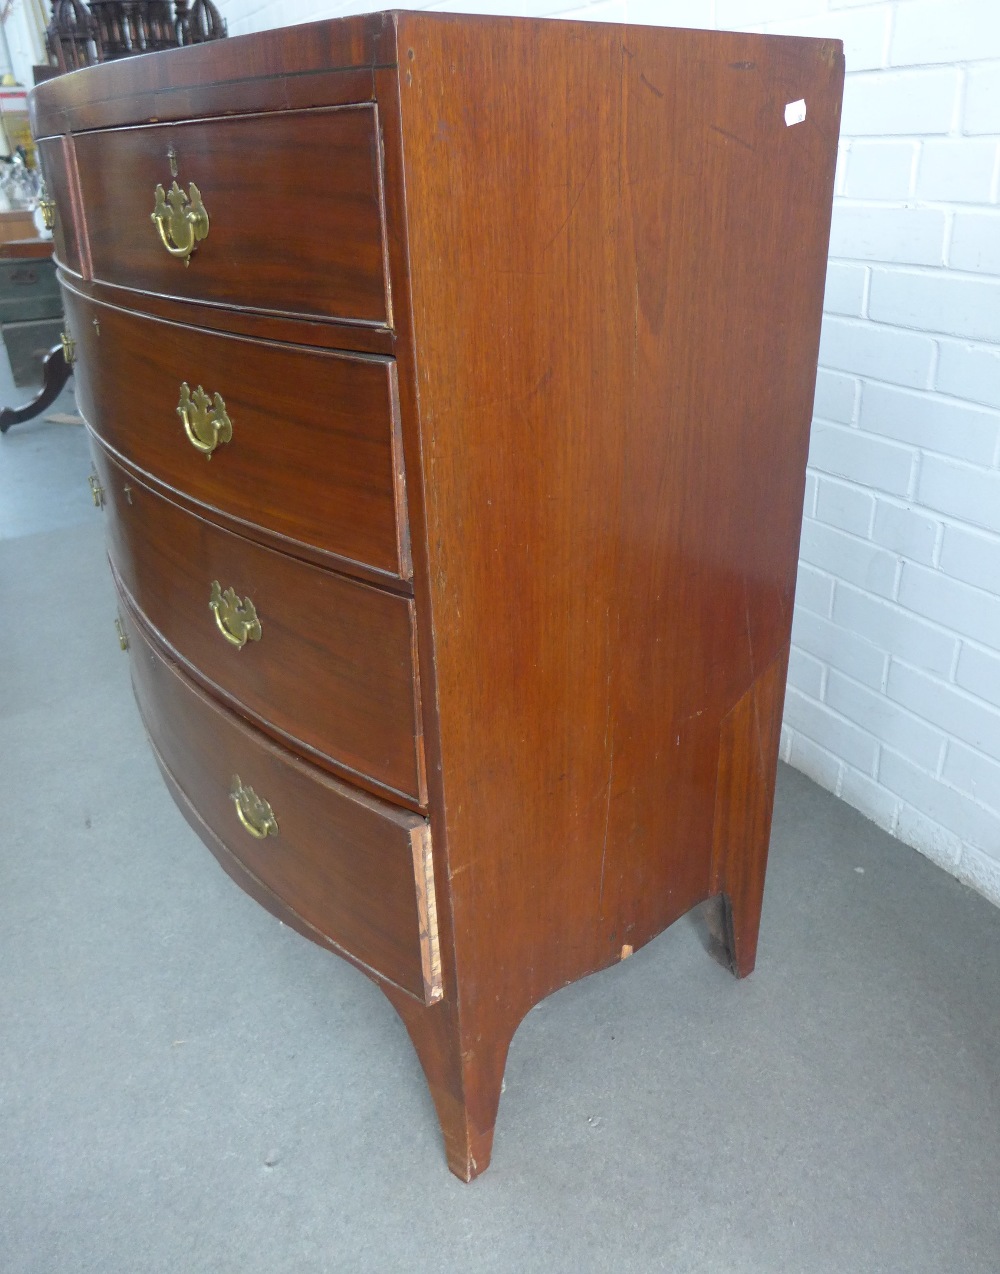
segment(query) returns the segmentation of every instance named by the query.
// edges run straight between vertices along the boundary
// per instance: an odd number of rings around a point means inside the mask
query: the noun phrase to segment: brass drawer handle
[[[56,214],[56,206],[55,202],[48,193],[47,187],[43,180],[38,199],[38,206],[42,215],[43,226],[48,230],[52,230],[55,226]]]
[[[211,399],[200,385],[192,392],[185,381],[181,386],[177,412],[181,419],[188,439],[197,450],[210,458],[217,446],[232,441],[232,424],[221,395],[216,392]]]
[[[100,508],[105,504],[105,491],[96,473],[89,474],[88,482],[91,490],[93,503],[95,507]]]
[[[187,266],[198,242],[206,238],[210,227],[209,217],[203,203],[197,186],[191,182],[187,196],[174,180],[168,193],[160,183],[156,185],[154,209],[151,218],[157,228],[161,242],[171,256],[182,259]]]
[[[269,835],[278,835],[278,826],[272,809],[267,801],[257,796],[251,787],[243,784],[239,776],[234,774],[230,793],[240,822],[247,832],[256,839],[263,839]]]
[[[114,623],[118,638],[120,649],[126,652],[129,648],[129,638],[120,617],[116,617]]]
[[[219,630],[227,641],[239,648],[243,647],[248,640],[257,641],[261,638],[262,629],[253,602],[248,598],[241,600],[236,594],[233,588],[222,589],[219,580],[212,581],[209,606],[213,613]]]
[[[72,367],[75,361],[75,342],[66,330],[60,333],[60,341],[65,362],[68,367]]]

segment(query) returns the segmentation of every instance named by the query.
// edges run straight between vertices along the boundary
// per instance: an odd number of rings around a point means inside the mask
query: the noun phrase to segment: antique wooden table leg
[[[33,419],[52,404],[64,387],[71,373],[71,369],[65,358],[63,348],[61,344],[53,347],[43,359],[43,384],[36,396],[20,408],[6,407],[0,409],[0,434],[6,433],[11,426]]]

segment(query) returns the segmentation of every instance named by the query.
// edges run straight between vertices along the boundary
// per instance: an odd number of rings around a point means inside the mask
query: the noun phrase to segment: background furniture
[[[81,0],[53,0],[51,21],[45,31],[45,42],[50,64],[61,72],[133,55],[219,39],[226,35],[226,25],[212,0],[174,0],[173,6],[166,0],[91,0],[88,5]]]
[[[102,67],[36,89],[31,107],[48,185],[59,207],[56,241],[68,318],[79,359],[78,403],[94,435],[95,487],[108,512],[109,548],[138,701],[163,772],[182,809],[230,874],[277,915],[372,976],[404,1019],[428,1077],[453,1171],[468,1180],[488,1164],[507,1048],[523,1014],[553,989],[626,957],[699,902],[715,897],[729,960],[741,977],[755,961],[786,665],[843,77],[839,42],[556,22],[388,13],[304,27]]]
[[[60,337],[63,325],[61,296],[55,274],[52,241],[39,238],[0,241],[0,330],[11,365],[15,386],[42,385],[41,391],[21,407],[7,405],[0,409],[0,434],[13,425],[36,417],[54,401],[71,373]]]
[[[20,387],[40,383],[43,357],[58,342],[62,326],[62,304],[52,254],[52,241],[35,238],[0,243],[0,331],[10,359],[15,385]]]

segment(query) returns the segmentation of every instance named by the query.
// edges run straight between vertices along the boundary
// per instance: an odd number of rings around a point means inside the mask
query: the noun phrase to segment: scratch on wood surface
[[[761,776],[766,775],[767,771],[764,755],[759,709],[758,684],[753,651],[749,602],[746,580],[744,576],[743,587],[745,617],[751,680],[751,691],[753,704],[755,733]]]
[[[754,655],[752,643],[751,621],[750,617],[748,591],[745,576],[742,581],[744,602],[745,620],[748,648],[748,653],[751,681],[755,681],[756,677]]]
[[[639,290],[638,259],[636,259],[636,270],[634,294],[634,317],[633,340],[632,373],[633,384],[635,384],[638,376],[638,352],[639,330]]]
[[[606,861],[614,764],[614,739],[611,724],[612,706],[611,687],[613,668],[613,662],[610,656],[610,604],[605,611],[609,649],[609,657],[606,684],[606,708],[605,747],[609,747],[609,766],[607,784],[605,822],[602,849],[598,906],[598,918],[602,913],[604,884],[605,880]]]
[[[603,915],[604,899],[604,876],[605,866],[608,861],[608,831],[611,821],[611,781],[614,777],[614,738],[611,742],[611,753],[608,764],[608,793],[604,805],[604,842],[601,846],[601,881],[600,890],[597,894],[597,916]],[[608,673],[608,717],[611,713],[610,681],[612,676]]]
[[[661,99],[665,98],[663,92],[650,82],[644,74],[640,72],[640,81],[653,93]]]
[[[756,680],[751,688],[753,701],[755,732],[761,776],[765,777],[767,773],[767,767],[765,762],[761,728],[759,706],[758,684]]]
[[[588,182],[597,160],[597,151],[595,150],[583,180],[575,194],[568,210],[563,220],[552,235],[545,243],[542,250],[547,250],[568,224]]]
[[[753,152],[755,148],[753,144],[738,136],[718,126],[713,124],[709,126],[711,130],[735,142],[749,151]]]
[[[610,809],[614,761],[614,746],[612,741],[607,788],[605,825],[603,838],[598,911],[598,916],[602,915],[604,881],[605,883],[606,858],[610,817]]]

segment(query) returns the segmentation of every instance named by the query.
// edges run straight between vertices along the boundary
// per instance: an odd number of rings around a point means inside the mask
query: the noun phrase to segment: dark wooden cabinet
[[[555,989],[624,958],[698,903],[717,897],[733,971],[744,976],[755,962],[789,637],[843,78],[838,42],[577,23],[391,13],[305,26],[88,69],[42,85],[32,96],[34,126],[57,207],[60,275],[77,355],[78,399],[90,429],[138,701],[160,764],[181,808],[229,872],[275,913],[372,976],[403,1017],[429,1080],[453,1171],[468,1180],[488,1165],[508,1043],[527,1010]]]

